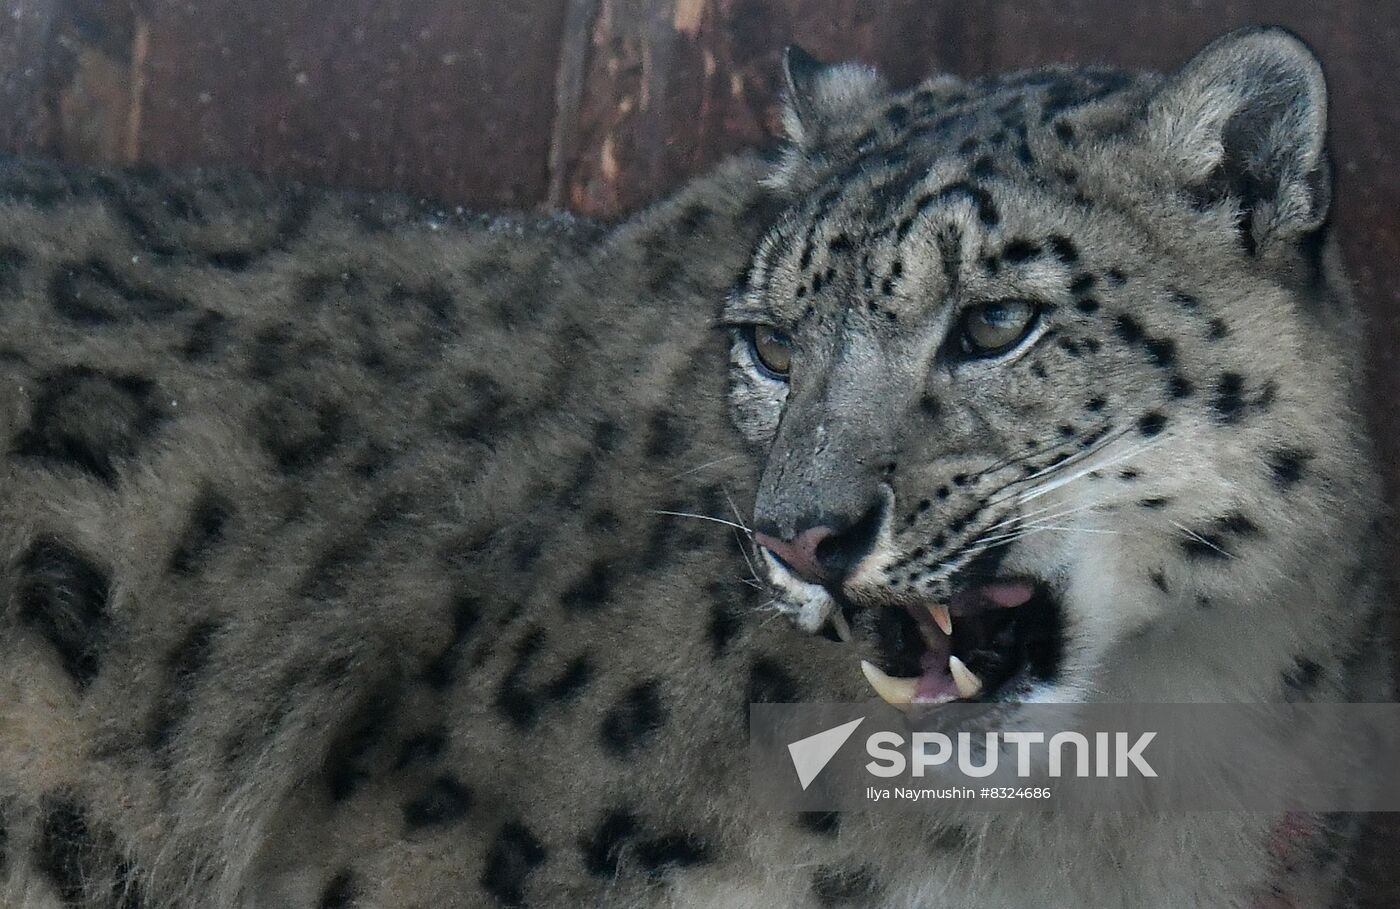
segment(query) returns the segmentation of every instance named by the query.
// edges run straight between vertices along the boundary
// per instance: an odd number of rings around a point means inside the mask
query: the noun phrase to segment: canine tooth
[[[830,616],[830,621],[835,631],[842,642],[849,643],[853,640],[853,634],[849,624],[839,609],[834,609]]]
[[[947,606],[937,605],[929,605],[928,611],[935,623],[945,635],[951,637],[953,628],[950,614]]]
[[[976,697],[982,690],[983,684],[980,678],[968,668],[964,662],[954,655],[949,655],[949,669],[961,697],[965,699]]]
[[[917,688],[918,678],[897,678],[889,676],[869,661],[861,660],[861,671],[876,693],[885,701],[894,706],[904,706],[912,703]]]

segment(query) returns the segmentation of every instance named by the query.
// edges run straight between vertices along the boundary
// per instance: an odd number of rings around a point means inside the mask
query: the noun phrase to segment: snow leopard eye
[[[782,381],[786,381],[791,365],[790,339],[783,331],[769,326],[755,325],[749,329],[749,342],[756,362],[764,372],[772,378]]]
[[[964,353],[974,356],[990,356],[1007,351],[1024,339],[1035,326],[1039,311],[1034,304],[1021,300],[1004,300],[975,305],[965,310],[960,319],[960,345]]]

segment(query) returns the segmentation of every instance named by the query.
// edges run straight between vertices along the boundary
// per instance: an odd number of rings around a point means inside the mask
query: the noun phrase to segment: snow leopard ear
[[[874,101],[889,92],[887,82],[872,68],[859,64],[824,64],[795,44],[784,51],[783,64],[785,95],[784,126],[790,141],[799,146],[812,146],[822,141],[834,125],[863,111]]]
[[[1191,196],[1204,208],[1229,201],[1236,205],[1245,248],[1251,252],[1310,233],[1324,224],[1330,202],[1330,175],[1326,158],[1327,94],[1322,68],[1311,50],[1297,37],[1279,28],[1254,28],[1229,33],[1208,46],[1161,86],[1147,104],[1147,137],[1179,172]]]

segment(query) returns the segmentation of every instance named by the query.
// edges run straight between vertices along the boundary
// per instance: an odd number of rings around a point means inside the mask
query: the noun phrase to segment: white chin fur
[[[825,626],[835,606],[833,598],[823,587],[806,582],[796,577],[766,550],[762,550],[762,555],[768,569],[770,581],[779,594],[774,606],[782,612],[790,616],[801,629],[810,633],[815,633]]]

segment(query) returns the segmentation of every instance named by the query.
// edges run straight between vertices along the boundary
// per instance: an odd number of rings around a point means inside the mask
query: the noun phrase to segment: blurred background
[[[0,0],[0,149],[85,163],[232,167],[316,184],[405,191],[475,208],[564,209],[612,218],[637,209],[737,148],[775,141],[780,50],[791,41],[828,60],[857,59],[878,65],[897,86],[939,70],[969,76],[1054,62],[1101,62],[1156,69],[1172,68],[1222,30],[1268,22],[1292,28],[1318,51],[1330,75],[1337,222],[1354,283],[1373,320],[1367,351],[1373,377],[1370,411],[1382,441],[1392,503],[1400,501],[1400,187],[1394,173],[1400,139],[1400,2],[1385,0],[635,0]],[[1400,908],[1400,819],[1377,815],[1365,888],[1365,909]]]

